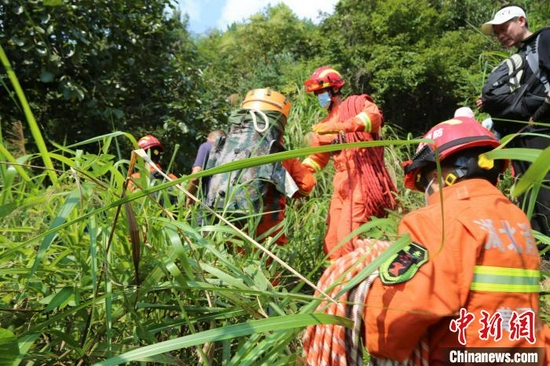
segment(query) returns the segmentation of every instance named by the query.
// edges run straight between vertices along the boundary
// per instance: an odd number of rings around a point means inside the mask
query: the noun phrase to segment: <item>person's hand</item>
[[[314,132],[308,132],[304,137],[304,141],[306,145],[311,146],[313,143],[315,136]]]
[[[330,134],[339,132],[340,128],[335,122],[331,121],[331,122],[320,123],[315,125],[312,127],[312,131],[318,134],[322,135],[326,134]]]
[[[480,95],[476,101],[476,105],[478,110],[481,112],[483,111],[483,102],[481,97]]]

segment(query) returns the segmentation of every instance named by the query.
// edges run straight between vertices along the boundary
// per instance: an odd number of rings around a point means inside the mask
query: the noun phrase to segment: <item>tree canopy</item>
[[[351,320],[316,312],[323,295],[314,286],[328,264],[322,246],[330,204],[333,167],[317,173],[315,189],[307,198],[287,201],[284,220],[273,235],[288,234],[290,245],[278,246],[269,238],[249,238],[262,216],[261,212],[225,216],[206,212],[203,204],[190,205],[184,187],[196,177],[303,156],[312,152],[305,137],[325,113],[312,93],[305,92],[303,83],[318,66],[330,65],[341,72],[346,81],[343,94],[371,93],[386,115],[383,141],[361,142],[366,147],[384,145],[385,163],[396,184],[399,207],[385,218],[373,219],[354,233],[363,238],[394,241],[393,249],[379,255],[377,263],[389,260],[411,240],[397,234],[401,216],[425,205],[425,197],[404,187],[401,162],[408,159],[416,147],[415,137],[452,115],[457,106],[473,106],[488,71],[508,53],[478,29],[501,5],[501,1],[463,0],[340,0],[333,15],[324,14],[319,24],[297,17],[287,5],[271,6],[225,29],[194,36],[188,30],[188,17],[177,12],[172,0],[1,0],[0,7],[0,251],[0,364],[110,365],[136,363],[207,365],[296,364],[303,353],[303,328],[315,324],[353,325]],[[200,142],[211,129],[227,128],[227,114],[239,105],[248,89],[270,87],[284,93],[293,105],[285,130],[285,152],[236,161],[195,175],[187,175]],[[517,196],[540,188],[548,171],[548,151],[533,149],[496,149],[486,154],[488,159],[532,159],[528,173],[516,180],[507,170],[498,186],[503,192]],[[143,159],[128,160],[137,139],[144,134],[153,134],[162,141],[178,179],[152,182]],[[550,16],[546,0],[526,0],[521,3],[527,8],[532,30],[545,26]],[[542,288],[540,313],[547,324],[550,318],[550,283],[546,277]],[[347,283],[345,292],[371,274],[377,265],[373,262]],[[536,242],[548,249],[549,237],[535,233]],[[335,151],[343,146],[326,145],[312,150]],[[532,193],[526,207],[534,207],[536,195]],[[146,173],[128,180],[128,171]]]
[[[303,93],[302,82],[319,66],[330,65],[338,69],[347,81],[344,93],[369,93],[382,108],[388,124],[417,135],[450,115],[460,105],[473,106],[487,73],[496,61],[483,56],[490,51],[501,50],[494,40],[480,33],[479,26],[500,7],[501,1],[407,0],[363,1],[341,0],[332,15],[325,14],[319,25],[297,17],[287,5],[269,6],[243,22],[230,25],[227,29],[196,36],[189,34],[187,18],[178,12],[170,0],[83,0],[78,2],[66,0],[32,1],[5,0],[0,5],[0,42],[23,88],[47,139],[55,143],[70,144],[112,131],[131,132],[136,138],[147,133],[154,134],[165,143],[169,156],[177,143],[180,147],[176,159],[176,168],[183,172],[188,169],[196,148],[210,129],[223,127],[229,110],[237,105],[249,89],[270,87],[284,93],[291,99]],[[22,111],[5,76],[2,76],[4,95],[0,102],[3,129],[22,119]],[[548,12],[543,1],[524,1],[533,27],[541,27]],[[123,146],[120,159],[130,150],[131,146]]]

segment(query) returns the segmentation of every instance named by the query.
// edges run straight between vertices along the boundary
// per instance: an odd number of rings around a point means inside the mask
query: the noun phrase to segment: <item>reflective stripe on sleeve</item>
[[[318,172],[321,170],[321,166],[316,162],[312,159],[308,157],[309,158],[304,159],[304,160],[302,163],[302,164],[307,165],[311,167],[316,171],[314,172]]]
[[[372,126],[371,120],[370,119],[366,112],[362,112],[356,115],[356,117],[363,123],[365,132],[371,132]]]
[[[474,270],[474,277],[470,289],[474,291],[497,292],[516,292],[531,293],[540,291],[540,271],[516,268],[485,266],[476,266]]]

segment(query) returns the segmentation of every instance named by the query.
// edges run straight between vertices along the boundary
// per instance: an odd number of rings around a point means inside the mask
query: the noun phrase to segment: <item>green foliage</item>
[[[312,297],[313,285],[326,264],[321,248],[331,191],[330,170],[317,177],[319,183],[312,198],[289,203],[285,227],[291,243],[280,248],[267,242],[260,247],[228,223],[200,226],[196,223],[205,216],[202,206],[185,208],[181,205],[183,193],[177,189],[178,203],[162,208],[157,204],[156,193],[185,184],[189,177],[136,191],[124,197],[124,172],[130,168],[128,161],[115,161],[112,155],[87,153],[64,146],[64,157],[60,160],[67,168],[59,172],[59,183],[46,188],[32,188],[17,176],[9,187],[11,199],[19,204],[8,210],[0,210],[1,243],[0,256],[0,326],[16,335],[21,362],[40,362],[56,356],[60,364],[95,363],[111,366],[133,360],[177,364],[179,359],[188,364],[229,365],[255,364],[259,361],[284,364],[301,355],[300,333],[307,324],[342,322],[341,318],[310,316],[319,300]],[[417,142],[399,137],[401,131],[385,128],[386,162],[399,187],[400,209],[383,220],[375,220],[361,228],[363,236],[394,240],[398,221],[402,214],[422,205],[423,195],[403,190],[400,162],[406,159]],[[240,169],[244,166],[309,154],[320,149],[341,149],[340,145],[322,148],[308,148],[231,163],[199,174],[210,174],[227,169]],[[116,139],[133,137],[120,133],[89,139],[88,144],[100,144],[106,152]],[[298,98],[293,113],[295,119],[319,112],[310,108],[311,100]],[[286,139],[298,148],[303,135],[300,124],[295,123]],[[520,157],[508,148],[494,153],[496,158],[503,157]],[[531,155],[537,169],[549,169],[537,160],[545,156]],[[54,159],[63,156],[56,150],[49,152]],[[268,260],[268,250],[277,256],[278,260]],[[120,208],[130,204],[134,215]],[[133,238],[135,231],[140,236],[136,244]]]
[[[282,92],[292,91],[298,79],[292,77],[299,61],[307,59],[316,55],[323,46],[317,32],[317,27],[313,25],[311,21],[299,20],[286,5],[280,4],[273,7],[268,6],[264,11],[251,16],[246,23],[232,25],[225,33],[215,32],[197,40],[197,47],[202,57],[201,61],[211,78],[217,81],[210,92],[216,92],[227,97],[234,93],[239,103],[249,89],[269,87]]]
[[[171,157],[179,142],[176,167],[187,167],[198,142],[212,128],[224,127],[225,116],[251,87],[274,87],[289,97],[293,105],[286,128],[286,153],[237,162],[195,175],[200,176],[293,156],[302,157],[320,149],[339,150],[340,146],[308,148],[307,133],[325,115],[312,94],[305,94],[302,84],[315,68],[325,63],[341,69],[348,83],[347,92],[372,92],[388,117],[383,133],[387,168],[397,184],[399,208],[386,219],[375,220],[360,228],[361,236],[396,240],[396,227],[403,214],[424,205],[424,195],[403,188],[401,164],[417,149],[413,137],[451,114],[458,104],[472,105],[487,71],[502,53],[494,43],[476,30],[498,6],[496,1],[374,1],[342,0],[320,27],[298,18],[284,5],[269,7],[242,23],[199,39],[190,39],[185,20],[162,15],[169,1],[33,1],[4,0],[0,5],[0,41],[37,119],[36,133],[45,136],[49,146],[37,154],[32,144],[24,144],[32,124],[12,124],[26,116],[7,74],[0,75],[6,93],[0,101],[1,122],[0,141],[0,364],[99,364],[142,363],[223,365],[294,364],[301,356],[301,331],[313,322],[349,324],[345,318],[311,315],[321,299],[313,297],[314,286],[326,264],[322,246],[332,188],[332,167],[317,175],[317,185],[311,197],[289,202],[284,227],[291,243],[280,248],[269,241],[259,243],[226,221],[206,222],[204,206],[184,207],[185,196],[181,189],[192,176],[150,187],[144,179],[132,193],[126,190],[127,171],[146,171],[143,162],[130,160],[129,149],[143,132],[158,134]],[[508,174],[500,186],[506,194],[537,188],[548,169],[547,152],[505,149],[492,152],[491,157],[525,159],[534,162],[528,175],[516,182]],[[529,10],[548,11],[544,1],[531,0]],[[50,158],[55,171],[34,164]],[[175,202],[159,199],[169,193],[176,197]],[[537,234],[542,243],[550,240]],[[542,310],[548,313],[548,299]]]
[[[467,15],[474,11],[473,4],[458,6],[458,2],[417,0],[413,1],[393,0],[381,2],[364,2],[352,0],[345,0],[338,4],[335,15],[322,24],[323,33],[329,35],[328,58],[335,64],[341,65],[342,71],[349,83],[352,90],[350,94],[366,92],[373,95],[384,111],[386,117],[392,124],[417,134],[424,132],[436,123],[449,118],[457,107],[464,104],[473,106],[482,82],[479,72],[478,58],[484,38],[478,31],[469,25],[471,20]]]
[[[0,328],[0,364],[5,365],[10,365],[14,363],[17,358],[19,354],[19,348],[17,343],[17,339],[13,333],[8,330]]]
[[[195,140],[191,137],[214,123],[223,112],[212,106],[219,104],[216,99],[202,101],[202,76],[194,61],[197,57],[195,48],[188,35],[185,22],[178,20],[178,13],[169,18],[164,14],[170,0],[140,1],[80,1],[75,5],[68,1],[59,2],[53,7],[37,1],[27,2],[7,0],[0,3],[0,39],[29,100],[46,139],[57,142],[73,143],[116,130],[130,130],[137,138],[146,133],[153,133],[167,145],[167,155],[172,153],[171,145],[186,140]],[[21,106],[3,98],[0,104],[4,127],[22,118]],[[194,155],[194,144],[182,144],[184,148],[176,160],[177,167],[185,165],[185,158]],[[119,156],[129,156],[129,146],[125,146]]]
[[[9,187],[9,197],[18,204],[1,211],[2,243],[0,253],[0,309],[14,309],[0,317],[0,325],[16,334],[22,362],[32,362],[57,356],[62,364],[91,363],[114,357],[104,364],[115,364],[129,359],[176,364],[178,358],[195,365],[201,358],[204,364],[243,364],[256,361],[258,356],[280,362],[300,354],[299,333],[312,319],[309,315],[312,289],[305,286],[318,278],[325,261],[321,248],[325,227],[324,221],[331,192],[330,176],[320,176],[317,190],[311,198],[290,203],[285,227],[292,244],[284,247],[265,245],[283,261],[268,261],[264,251],[256,249],[240,232],[226,224],[199,227],[196,223],[204,213],[200,207],[183,208],[180,204],[159,209],[153,194],[176,184],[184,184],[189,177],[133,193],[124,198],[121,193],[128,161],[117,161],[109,154],[93,154],[70,147],[61,147],[63,154],[53,149],[49,154],[65,166],[59,173],[58,184],[45,188],[38,187],[29,192],[29,186],[16,175]],[[79,145],[99,144],[105,152],[120,138],[133,139],[131,135],[120,133],[93,138]],[[305,155],[315,151],[310,148],[261,159],[254,163]],[[294,112],[298,118],[313,105],[307,97],[296,103]],[[290,144],[301,144],[302,133],[287,135]],[[382,225],[374,223],[370,236],[381,235]],[[328,317],[314,321],[339,322],[338,318]],[[130,204],[135,216],[119,208]],[[136,228],[140,239],[137,244],[131,239]],[[221,347],[210,349],[207,342],[215,342]],[[242,248],[238,255],[231,248]],[[236,169],[244,162],[236,162]]]

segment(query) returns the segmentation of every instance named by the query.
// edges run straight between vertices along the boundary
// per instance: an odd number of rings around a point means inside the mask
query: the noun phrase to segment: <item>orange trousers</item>
[[[367,210],[363,192],[359,177],[357,177],[355,169],[336,171],[333,181],[334,192],[331,200],[327,222],[328,227],[324,242],[324,248],[325,254],[329,254],[329,259],[334,260],[355,249],[355,243],[358,238],[356,237],[344,243],[341,242],[346,236],[369,220],[366,214]]]

